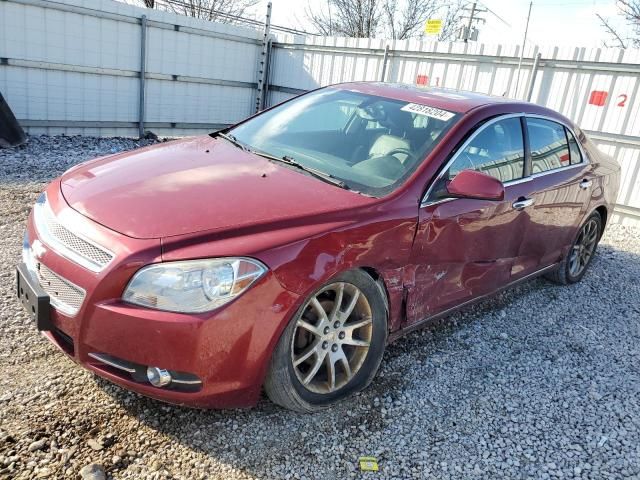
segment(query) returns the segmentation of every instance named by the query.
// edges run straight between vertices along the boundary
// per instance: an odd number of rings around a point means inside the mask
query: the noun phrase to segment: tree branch
[[[620,13],[634,29],[635,37],[631,39],[633,45],[637,47],[640,46],[640,0],[617,0],[616,4]]]
[[[628,48],[627,47],[624,41],[617,32],[610,24],[607,20],[598,13],[595,14],[601,20],[601,24],[614,39],[614,40],[618,42],[618,47],[624,49]],[[608,46],[605,42],[605,46],[608,47]]]

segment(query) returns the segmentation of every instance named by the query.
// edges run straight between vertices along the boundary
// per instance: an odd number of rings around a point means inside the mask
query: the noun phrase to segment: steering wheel
[[[387,156],[392,156],[396,154],[401,154],[406,156],[405,160],[403,164],[408,160],[414,162],[418,159],[417,158],[410,150],[406,148],[399,147],[391,150],[384,155]]]

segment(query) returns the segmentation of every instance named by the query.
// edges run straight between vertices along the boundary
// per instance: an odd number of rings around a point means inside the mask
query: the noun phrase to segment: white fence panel
[[[253,113],[258,63],[262,34],[255,30],[204,21],[166,12],[139,8],[108,0],[66,0],[59,2],[40,0],[10,0],[0,2],[0,89],[20,122],[30,133],[69,134],[134,135],[138,132],[142,33],[141,16],[147,15],[146,52],[145,127],[161,135],[177,135],[212,129],[217,126],[233,123]]]

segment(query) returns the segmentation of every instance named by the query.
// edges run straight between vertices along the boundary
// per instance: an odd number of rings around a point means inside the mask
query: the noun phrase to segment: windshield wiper
[[[231,134],[227,134],[220,131],[212,135],[215,137],[219,137],[223,138],[239,148],[245,151],[261,156],[270,160],[286,164],[304,171],[319,179],[344,189],[349,189],[346,183],[330,174],[314,168],[306,166],[296,161],[293,157],[287,156],[279,157],[266,153],[254,150],[237,140],[237,138]]]
[[[282,161],[290,165],[300,169],[309,173],[318,178],[340,187],[340,188],[349,189],[346,183],[330,174],[314,168],[312,167],[306,166],[300,163],[293,158],[286,155],[282,157]]]
[[[330,174],[314,168],[312,167],[306,166],[300,163],[292,157],[287,155],[280,157],[262,152],[256,151],[251,152],[262,157],[294,167],[306,172],[321,180],[347,190],[349,189],[348,185],[343,181]]]
[[[246,146],[236,139],[236,137],[230,134],[222,133],[224,132],[219,131],[214,134],[214,136],[223,138],[237,147],[245,151],[249,151],[249,150]]]

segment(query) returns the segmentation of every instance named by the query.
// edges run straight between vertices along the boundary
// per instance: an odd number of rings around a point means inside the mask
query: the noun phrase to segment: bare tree
[[[394,39],[405,39],[418,36],[422,34],[426,20],[430,18],[439,18],[443,20],[443,30],[439,38],[443,40],[450,39],[456,34],[460,23],[462,10],[465,0],[456,0],[452,2],[444,0],[327,0],[327,6],[312,10],[307,6],[306,15],[308,19],[318,32],[323,35],[338,35],[362,38],[371,37],[382,34]]]
[[[328,1],[327,4],[327,11],[321,6],[317,9],[311,9],[309,5],[306,6],[305,11],[305,15],[315,31],[321,35],[326,36],[333,36],[337,34],[334,28],[334,23],[331,14],[331,7]]]
[[[640,47],[640,0],[617,0],[616,4],[619,13],[633,29],[633,35],[625,36],[621,35],[619,30],[613,26],[610,20],[605,18],[600,14],[596,14],[606,31],[615,43],[615,45],[610,45],[607,41],[602,42],[605,47],[609,47],[613,46],[619,48],[626,48],[630,45],[636,47]]]
[[[257,4],[260,0],[165,0],[170,10],[185,15],[206,20],[233,23],[233,16],[243,16],[247,10]]]
[[[327,12],[322,9],[312,10],[308,7],[306,13],[308,19],[317,31],[324,35],[337,35],[360,38],[372,38],[379,32],[381,4],[380,0],[327,0]]]
[[[464,8],[468,2],[464,0],[448,1],[440,8],[440,17],[442,20],[442,30],[438,38],[439,41],[452,41],[456,39],[463,24],[463,18]]]
[[[616,3],[620,12],[631,26],[632,26],[636,37],[630,40],[636,47],[640,46],[640,0],[617,0]]]
[[[406,0],[399,2],[396,0],[387,0],[382,7],[386,18],[387,28],[390,38],[403,40],[420,34],[423,30],[426,19],[433,18],[440,6],[440,0]]]
[[[131,2],[124,0],[127,3],[142,5],[148,8],[166,10],[184,15],[207,20],[228,23],[236,23],[234,18],[245,14],[247,10],[259,3],[260,0],[134,0]]]
[[[628,47],[625,42],[618,33],[605,18],[600,15],[601,14],[596,13],[596,15],[600,20],[602,25],[607,31],[617,44],[615,47],[624,49]],[[612,46],[605,41],[603,45],[608,48]]]

